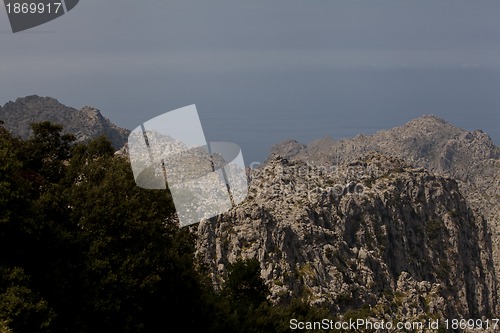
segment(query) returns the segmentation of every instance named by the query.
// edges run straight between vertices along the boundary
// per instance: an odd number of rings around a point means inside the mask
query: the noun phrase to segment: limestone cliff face
[[[7,102],[0,110],[0,120],[4,121],[4,126],[12,133],[25,139],[31,134],[30,124],[34,122],[49,121],[62,125],[65,133],[73,133],[79,141],[83,141],[103,135],[108,138],[116,149],[123,147],[127,139],[129,131],[119,127],[110,122],[107,118],[103,117],[99,110],[91,107],[83,107],[80,111],[64,105],[54,98],[48,97],[41,97],[34,95],[22,98],[18,98],[15,102]]]
[[[314,304],[327,306],[340,315],[350,309],[370,307],[370,315],[378,317],[416,318],[420,316],[439,316],[449,318],[491,316],[497,302],[496,284],[491,249],[491,239],[486,220],[474,213],[462,194],[457,182],[450,178],[435,175],[423,168],[414,168],[397,159],[378,154],[372,154],[354,162],[333,167],[315,166],[303,161],[290,161],[279,156],[270,161],[264,168],[249,172],[250,187],[248,200],[220,217],[200,222],[198,226],[198,254],[210,267],[214,283],[218,285],[222,281],[227,264],[239,258],[258,258],[261,264],[262,275],[271,288],[273,302],[285,302],[293,297],[301,297]]]
[[[336,141],[326,138],[313,142],[307,146],[294,141],[288,141],[275,145],[271,150],[272,154],[281,156],[294,160],[299,160],[321,165],[333,165],[346,163],[353,159],[359,158],[372,151],[399,158],[412,165],[426,168],[435,173],[455,179],[470,208],[478,220],[484,219],[491,231],[493,258],[497,277],[500,277],[500,148],[495,145],[487,134],[479,130],[470,132],[456,127],[434,116],[424,116],[413,120],[402,126],[385,131],[381,131],[369,136],[359,135],[355,138]]]

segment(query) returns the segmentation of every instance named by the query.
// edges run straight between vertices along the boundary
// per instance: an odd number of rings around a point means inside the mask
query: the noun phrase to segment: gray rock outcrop
[[[433,116],[424,116],[403,126],[369,136],[358,135],[355,139],[337,141],[327,138],[305,145],[292,140],[272,147],[272,155],[262,168],[249,171],[249,197],[244,203],[219,217],[203,221],[197,226],[199,256],[209,267],[214,285],[220,286],[224,278],[227,265],[240,258],[257,258],[261,264],[261,274],[272,290],[272,302],[286,302],[293,298],[302,298],[313,304],[328,306],[337,316],[363,310],[365,315],[377,318],[414,320],[420,318],[493,318],[498,315],[499,237],[499,211],[500,151],[482,131],[469,132],[455,127]]]
[[[496,281],[491,253],[491,237],[485,220],[475,215],[463,196],[456,181],[450,178],[435,175],[424,169],[411,167],[400,160],[372,153],[365,158],[333,168],[318,167],[302,161],[291,162],[278,156],[262,169],[251,171],[250,196],[246,202],[218,218],[202,221],[198,227],[198,253],[211,268],[214,285],[219,285],[228,263],[240,258],[258,258],[261,263],[262,275],[271,288],[273,302],[281,303],[299,296],[311,303],[329,307],[337,314],[362,307],[369,307],[369,314],[378,318],[395,317],[411,320],[423,316],[436,316],[444,318],[478,318],[491,315],[497,304]]]
[[[15,102],[9,102],[0,108],[0,118],[4,123],[4,125],[11,133],[24,139],[28,138],[31,133],[30,123],[48,121],[62,125],[64,133],[71,133],[75,135],[78,141],[85,141],[103,135],[107,137],[116,149],[122,148],[126,142],[128,137],[129,131],[117,126],[104,117],[98,109],[86,106],[79,110],[64,105],[54,98],[33,95],[22,98],[18,98]]]
[[[329,138],[320,139],[306,146],[296,142],[297,149],[291,149],[290,140],[273,146],[271,152],[293,160],[301,160],[320,165],[335,165],[344,163],[361,157],[372,151],[399,158],[411,165],[426,168],[434,173],[455,179],[458,183],[460,190],[477,216],[486,219],[487,223],[492,235],[493,260],[495,264],[496,276],[500,278],[500,148],[494,144],[489,136],[480,130],[468,131],[456,127],[435,116],[423,116],[409,122],[403,126],[379,132],[369,136],[359,135],[355,138],[336,141]]]

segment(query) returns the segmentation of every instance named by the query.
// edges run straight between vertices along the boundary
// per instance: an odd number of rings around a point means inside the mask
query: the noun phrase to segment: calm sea
[[[320,72],[301,72],[257,73],[231,77],[231,84],[226,86],[224,92],[216,91],[212,96],[220,96],[223,100],[208,98],[197,104],[208,141],[230,141],[238,143],[243,149],[246,163],[265,160],[272,145],[286,139],[296,139],[304,144],[328,135],[336,139],[353,137],[359,133],[370,134],[380,130],[402,125],[411,120],[422,115],[433,114],[458,127],[468,130],[481,129],[490,135],[496,144],[500,145],[500,71],[472,68],[457,69],[422,70],[412,69],[387,70],[381,69]]]

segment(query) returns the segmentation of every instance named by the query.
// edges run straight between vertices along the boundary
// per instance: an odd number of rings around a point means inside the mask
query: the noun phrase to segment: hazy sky
[[[111,1],[81,0],[77,7],[59,19],[28,31],[12,35],[5,10],[0,9],[0,104],[31,94],[55,97],[65,104],[79,108],[85,105],[95,106],[114,122],[131,129],[162,112],[196,103],[208,141],[234,141],[243,147],[246,161],[263,159],[270,145],[284,139],[295,138],[305,142],[328,135],[338,138],[400,125],[422,114],[435,114],[458,126],[470,130],[482,128],[500,144],[500,1],[486,0],[369,0],[365,1],[305,0],[220,1],[216,0],[180,1]]]

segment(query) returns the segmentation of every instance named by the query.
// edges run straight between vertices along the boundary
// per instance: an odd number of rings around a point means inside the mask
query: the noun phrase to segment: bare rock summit
[[[50,121],[62,125],[65,133],[71,133],[75,135],[78,141],[85,141],[103,135],[107,137],[116,149],[123,147],[127,140],[129,131],[117,126],[104,117],[98,109],[86,106],[79,110],[64,105],[56,99],[49,97],[42,97],[35,95],[19,98],[14,102],[10,101],[0,108],[0,120],[4,121],[4,126],[12,133],[24,139],[28,138],[31,133],[30,124],[35,122]]]

